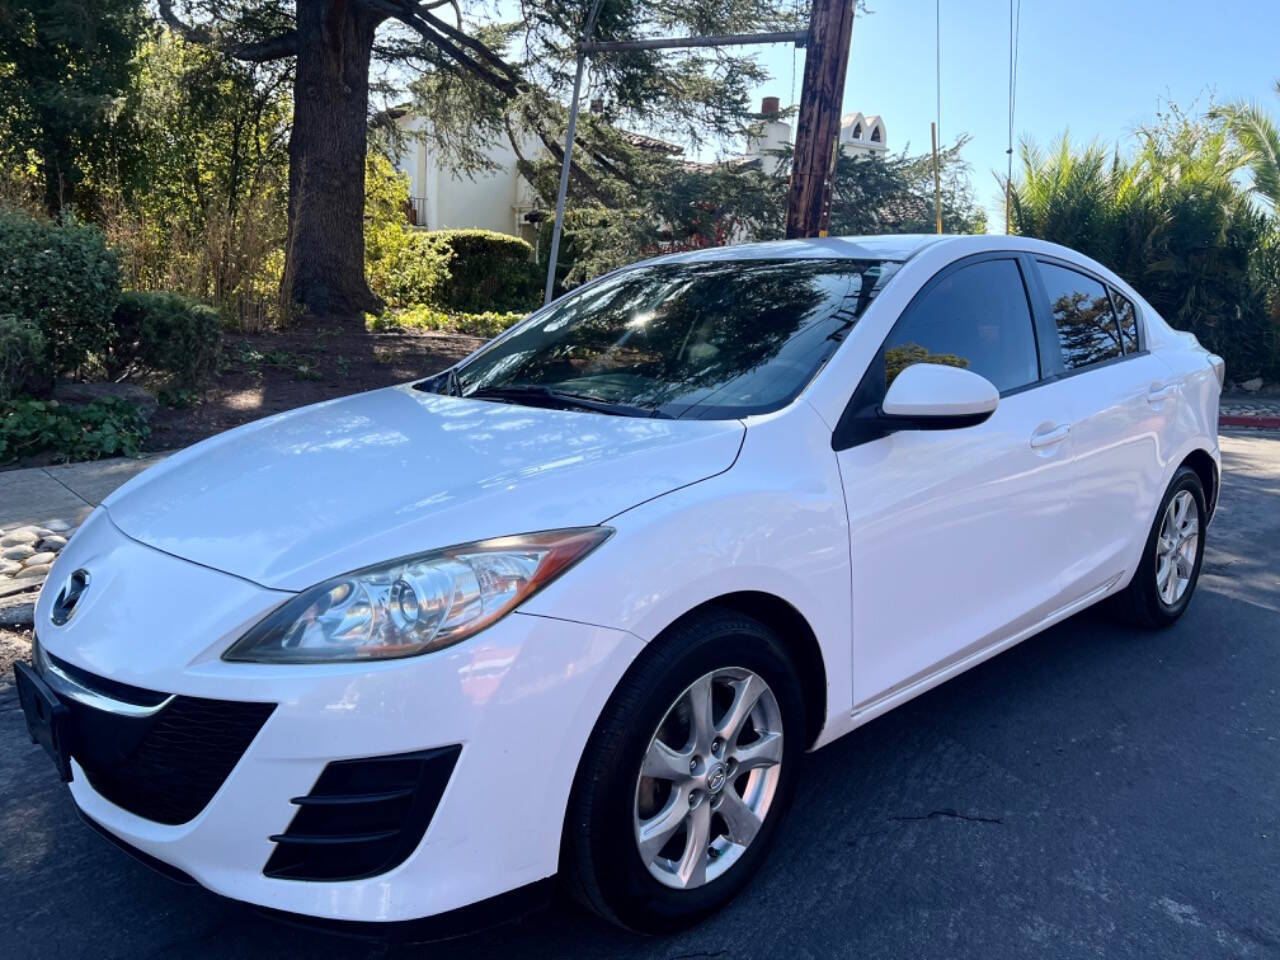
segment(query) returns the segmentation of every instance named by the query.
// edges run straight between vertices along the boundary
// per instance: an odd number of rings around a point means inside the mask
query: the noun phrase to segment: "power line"
[[[941,118],[941,77],[940,73],[941,55],[940,10],[940,0],[935,0],[935,30],[936,52],[935,72],[936,92],[936,115],[935,119],[938,139],[941,140],[942,133]]]
[[[1005,233],[1009,234],[1011,226],[1011,189],[1013,158],[1013,148],[1015,124],[1018,53],[1020,34],[1020,14],[1021,0],[1010,0],[1010,29],[1008,115],[1007,170],[1005,193]]]

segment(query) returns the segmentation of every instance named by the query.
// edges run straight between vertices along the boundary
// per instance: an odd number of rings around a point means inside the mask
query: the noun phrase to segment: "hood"
[[[527,407],[425,393],[406,385],[319,404],[261,420],[197,444],[139,475],[103,501],[114,524],[129,537],[177,556],[274,588],[297,591],[341,573],[413,553],[480,539],[556,528],[595,525],[639,503],[728,469],[738,454],[746,427],[739,421],[656,420]]]

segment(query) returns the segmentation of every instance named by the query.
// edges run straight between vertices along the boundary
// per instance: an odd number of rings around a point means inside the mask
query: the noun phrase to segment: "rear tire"
[[[1183,466],[1178,469],[1161,501],[1146,542],[1141,560],[1131,582],[1115,599],[1115,608],[1126,621],[1150,628],[1161,628],[1171,625],[1186,611],[1197,584],[1204,554],[1204,530],[1207,514],[1206,498],[1201,480],[1194,470]]]
[[[798,765],[808,740],[799,678],[780,639],[766,625],[730,609],[709,608],[682,619],[652,643],[619,684],[598,721],[580,765],[568,807],[562,845],[561,876],[570,894],[604,919],[640,933],[665,933],[688,926],[726,905],[745,886],[764,861],[791,799]],[[695,715],[705,715],[708,721],[695,729]]]

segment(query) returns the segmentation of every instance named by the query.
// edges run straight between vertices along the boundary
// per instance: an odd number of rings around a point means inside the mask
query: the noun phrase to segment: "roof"
[[[638,149],[642,149],[674,155],[678,155],[684,153],[684,148],[678,145],[654,136],[620,128],[615,128],[625,142]]]
[[[836,258],[905,261],[929,245],[948,239],[946,235],[924,234],[899,234],[891,235],[815,238],[740,244],[707,248],[662,258],[663,260],[692,262],[741,259],[792,258]]]

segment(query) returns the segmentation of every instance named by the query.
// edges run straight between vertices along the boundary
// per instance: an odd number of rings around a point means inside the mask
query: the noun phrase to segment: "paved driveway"
[[[676,957],[1083,957],[1188,958],[1280,956],[1280,438],[1224,437],[1228,476],[1199,594],[1182,622],[1166,633],[1133,632],[1087,611],[861,729],[810,758],[787,829],[759,881],[724,913],[680,937],[637,940],[562,904],[517,924],[451,944],[394,950],[282,927],[197,889],[178,887],[129,860],[79,823],[45,756],[25,741],[11,688],[0,693],[0,954],[7,957],[101,958],[430,956],[439,958]]]

